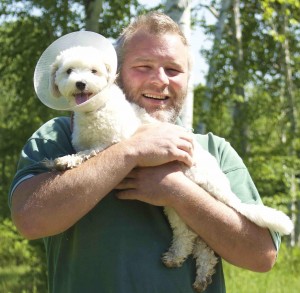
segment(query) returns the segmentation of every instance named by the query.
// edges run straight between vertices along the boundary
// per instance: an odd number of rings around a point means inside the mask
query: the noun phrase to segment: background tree
[[[280,86],[281,94],[280,98],[284,106],[283,113],[287,122],[281,134],[281,140],[284,145],[286,145],[286,154],[295,161],[297,161],[297,152],[299,152],[298,140],[299,134],[299,119],[297,110],[299,103],[299,90],[297,95],[295,84],[297,82],[297,78],[295,81],[295,73],[296,73],[294,61],[292,59],[293,49],[290,44],[299,41],[299,38],[294,40],[293,28],[293,24],[298,23],[291,16],[299,19],[299,13],[292,13],[294,9],[299,8],[299,1],[283,1],[279,4],[275,3],[270,3],[270,1],[266,1],[263,3],[264,11],[264,17],[266,21],[272,29],[271,32],[277,44],[279,52],[279,56],[278,64],[280,65],[281,81]],[[296,228],[292,234],[291,239],[291,245],[300,244],[300,230],[299,223],[300,219],[299,214],[300,208],[298,180],[296,176],[299,176],[299,166],[292,164],[285,175],[288,179],[290,188],[291,204],[292,215]]]
[[[202,104],[195,107],[201,112],[195,114],[198,123],[205,123],[207,129],[227,138],[241,155],[251,170],[255,181],[266,203],[279,207],[287,211],[288,206],[292,207],[291,213],[297,226],[291,244],[299,243],[299,137],[297,108],[299,103],[299,70],[296,65],[299,58],[299,1],[270,1],[257,2],[253,1],[232,1],[226,12],[221,39],[216,26],[206,26],[207,35],[212,35],[215,42],[213,46],[217,50],[218,54],[213,50],[203,52],[213,69],[208,72],[207,78],[208,82],[205,91],[208,95],[203,95],[203,90],[200,86],[195,93],[195,101]],[[220,17],[224,2],[218,1],[211,1],[210,11],[214,11],[215,16]],[[200,106],[210,104],[209,111],[204,107]]]

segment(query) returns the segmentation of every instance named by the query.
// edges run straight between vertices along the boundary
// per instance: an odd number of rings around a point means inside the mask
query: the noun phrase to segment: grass
[[[292,249],[282,246],[276,263],[273,269],[267,273],[256,273],[234,267],[224,261],[224,268],[227,292],[230,293],[296,293],[300,292],[300,248],[296,248]]]

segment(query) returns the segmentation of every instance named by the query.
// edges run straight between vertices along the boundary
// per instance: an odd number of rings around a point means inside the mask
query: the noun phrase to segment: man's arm
[[[184,200],[182,196],[178,200],[174,201],[173,206],[179,215],[197,234],[201,236],[208,245],[218,254],[224,259],[234,265],[255,271],[261,272],[265,272],[271,269],[275,263],[277,252],[268,229],[262,228],[253,223],[243,216],[231,208],[212,197],[203,189],[193,185],[189,182],[187,187],[190,191],[188,200]]]
[[[185,222],[192,229],[219,255],[227,261],[237,266],[255,271],[262,272],[270,270],[275,262],[277,252],[272,239],[268,230],[257,226],[231,208],[220,202],[211,196],[204,190],[185,176],[182,172],[179,164],[175,162],[171,162],[162,166],[156,167],[134,169],[117,187],[119,189],[118,198],[123,199],[134,199],[160,206],[169,206],[174,208],[178,214]]]
[[[181,128],[170,124],[164,123],[160,124],[142,126],[132,137],[110,147],[76,168],[62,172],[51,172],[38,175],[24,181],[17,186],[13,193],[11,210],[13,220],[21,234],[30,239],[34,239],[54,235],[64,231],[73,225],[88,212],[106,195],[136,166],[151,166],[160,165],[174,160],[178,160],[190,165],[192,164],[192,136]]]

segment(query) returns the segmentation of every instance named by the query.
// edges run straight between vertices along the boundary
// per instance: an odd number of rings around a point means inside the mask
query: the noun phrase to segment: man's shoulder
[[[210,153],[216,158],[223,172],[227,172],[230,170],[240,168],[244,169],[246,168],[244,164],[242,159],[231,145],[227,140],[210,132],[204,135],[200,134],[196,134],[196,139],[201,146]]]
[[[18,170],[22,169],[29,166],[37,166],[42,167],[40,162],[45,159],[54,159],[58,157],[73,153],[74,151],[72,147],[71,138],[70,117],[58,117],[50,120],[44,124],[37,130],[30,137],[25,144],[22,150],[20,159],[18,165]]]
[[[214,149],[218,149],[223,148],[230,147],[230,143],[228,142],[223,138],[214,134],[211,132],[210,132],[206,134],[195,134],[196,139],[202,146],[202,147],[210,152],[214,150]]]
[[[51,139],[56,140],[60,137],[70,136],[71,132],[70,117],[57,117],[48,121],[42,125],[35,131],[31,137],[31,139],[37,139],[41,138],[46,139]]]
[[[41,173],[49,171],[42,162],[45,159],[53,159],[57,157],[69,154],[73,152],[71,141],[70,118],[66,117],[58,117],[50,120],[44,124],[36,131],[32,135],[27,141],[21,152],[17,168],[17,172],[12,182],[9,194],[9,204],[11,204],[11,196],[16,186],[24,180],[28,179],[33,176]]]
[[[28,156],[29,158],[37,160],[45,158],[52,159],[69,154],[74,153],[71,140],[72,136],[70,117],[57,117],[50,120],[45,123],[37,130],[36,130],[28,140],[25,145],[22,153],[24,157]]]

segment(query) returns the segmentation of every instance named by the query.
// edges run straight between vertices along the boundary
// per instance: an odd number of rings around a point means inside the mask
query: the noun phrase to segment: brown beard
[[[175,122],[176,120],[179,115],[180,114],[176,112],[175,109],[167,110],[159,109],[154,111],[150,113],[149,113],[152,117],[162,122],[176,123]]]
[[[183,107],[183,104],[185,99],[187,95],[187,91],[185,91],[177,101],[178,101],[175,106],[171,109],[168,110],[164,109],[155,109],[155,110],[151,112],[147,111],[151,116],[160,121],[163,122],[175,123],[180,114]],[[143,108],[145,108],[143,106],[138,104],[133,98],[133,94],[123,86],[123,83],[120,77],[118,79],[118,84],[123,91],[128,101],[134,103]]]

